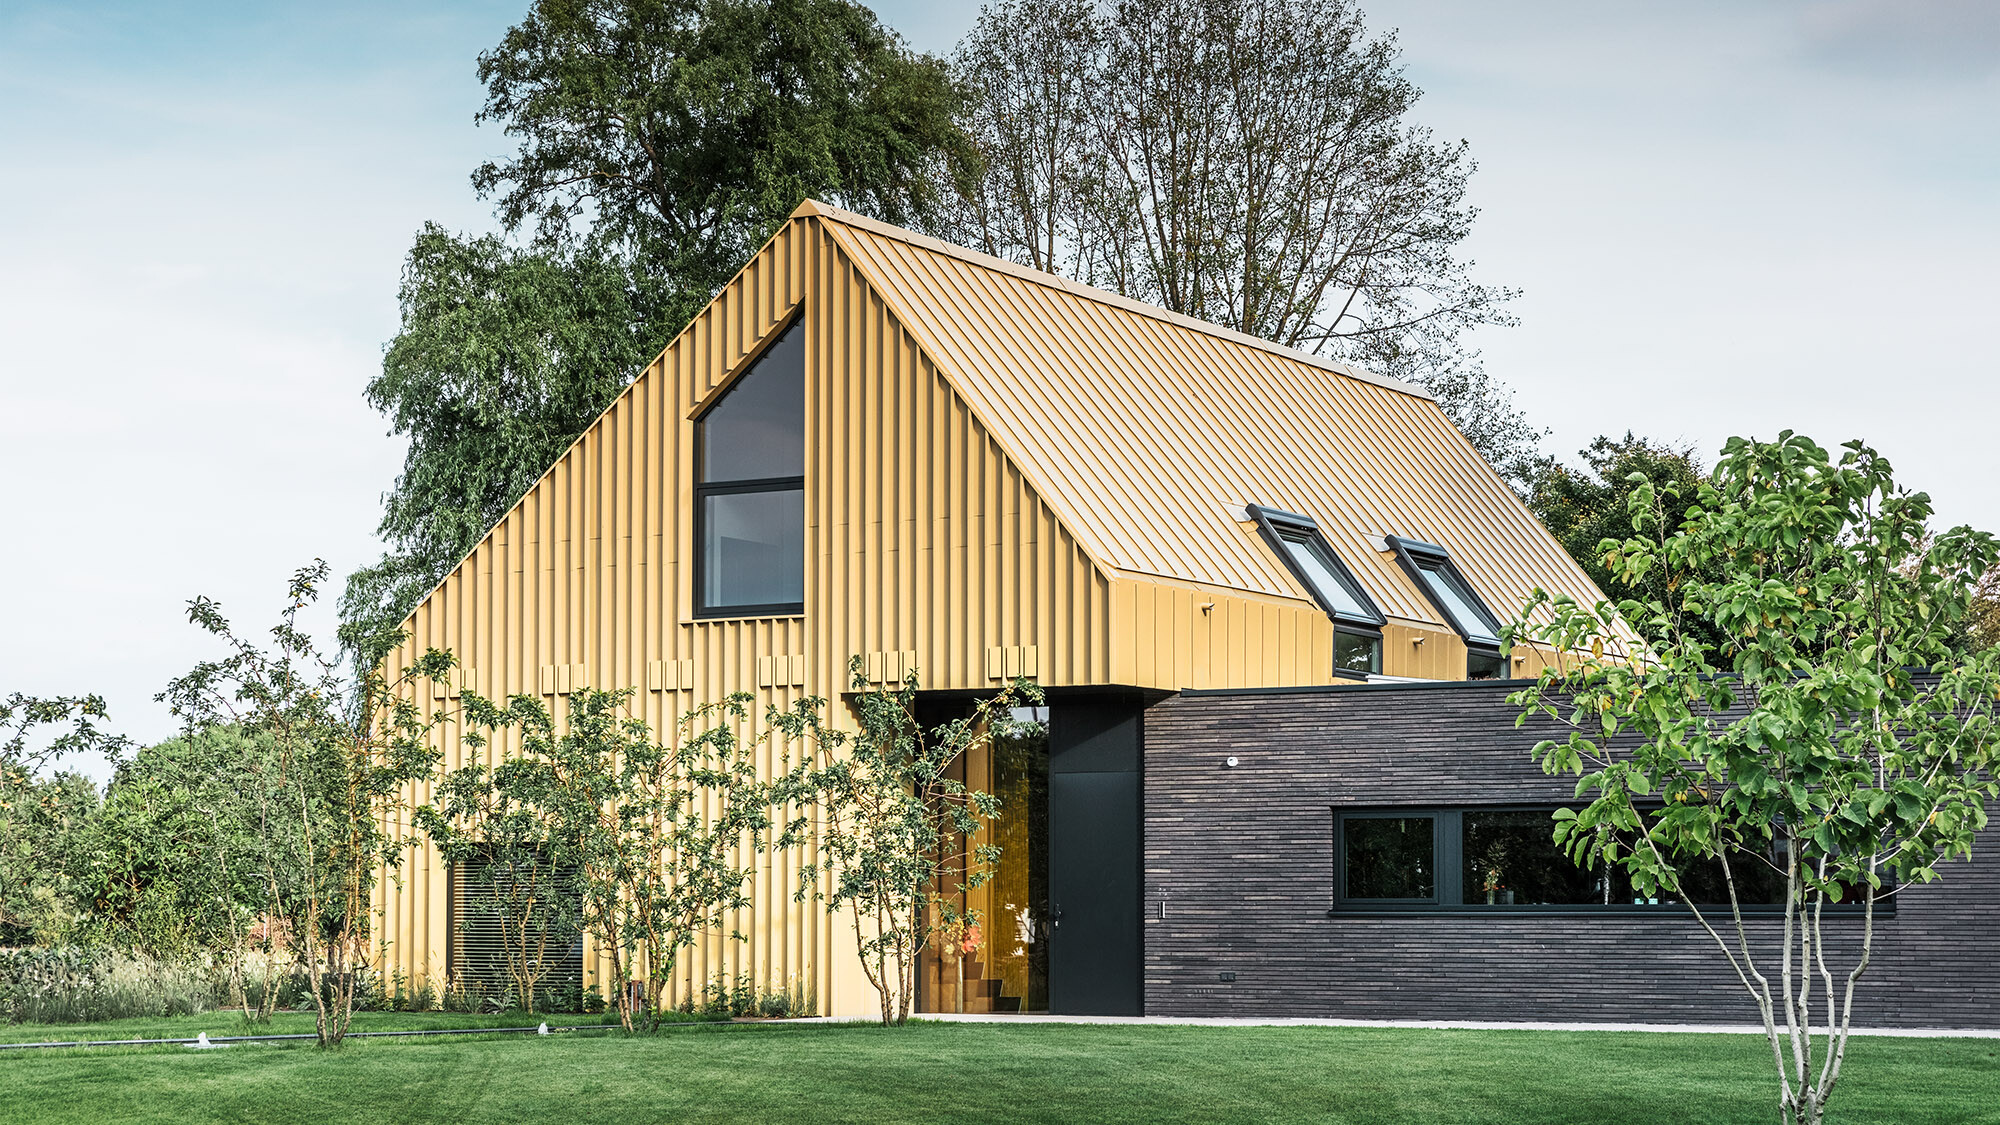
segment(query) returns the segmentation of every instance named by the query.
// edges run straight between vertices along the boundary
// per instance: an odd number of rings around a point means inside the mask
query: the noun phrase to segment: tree
[[[116,765],[131,748],[131,740],[103,728],[109,712],[102,697],[94,695],[40,697],[14,691],[0,701],[0,944],[47,943],[64,937],[78,913],[64,880],[62,857],[70,852],[70,840],[96,811],[99,802],[96,788],[78,774],[41,777],[46,768],[76,754],[95,753]]]
[[[542,0],[478,64],[488,95],[479,120],[499,123],[521,146],[511,158],[482,164],[472,179],[482,197],[494,196],[506,230],[531,232],[539,245],[568,246],[584,231],[631,254],[651,278],[666,282],[650,315],[677,332],[806,197],[817,197],[897,223],[926,222],[949,194],[952,164],[968,153],[954,116],[961,99],[943,62],[911,51],[864,6],[842,0]]]
[[[1637,586],[1614,574],[1600,545],[1606,541],[1620,542],[1633,531],[1629,499],[1639,486],[1650,487],[1661,505],[1660,517],[1666,530],[1678,530],[1694,506],[1705,472],[1692,447],[1653,442],[1627,432],[1621,440],[1600,436],[1579,453],[1587,468],[1581,472],[1550,457],[1539,458],[1528,473],[1527,505],[1595,583],[1613,602],[1630,598],[1676,605],[1685,594],[1691,577],[1684,562],[1670,561],[1648,572]],[[1684,618],[1686,628],[1700,630],[1708,628],[1699,618]],[[1723,638],[1709,630],[1708,639],[1719,642]],[[1702,576],[1713,581],[1719,575],[1712,571]]]
[[[233,725],[251,738],[268,739],[276,753],[272,769],[255,786],[271,798],[260,807],[255,839],[271,923],[280,927],[311,984],[320,1046],[338,1046],[351,1023],[359,974],[367,965],[372,894],[379,871],[397,866],[408,841],[394,829],[406,784],[428,776],[438,757],[430,745],[431,729],[442,715],[426,716],[413,698],[419,684],[450,675],[452,655],[432,649],[391,680],[372,666],[352,685],[296,622],[328,574],[325,563],[317,561],[292,576],[286,605],[268,649],[238,635],[213,601],[201,596],[188,603],[190,621],[223,641],[229,651],[222,659],[201,662],[161,693],[192,736]]]
[[[514,155],[482,165],[472,178],[480,195],[494,198],[504,233],[527,241],[460,237],[428,224],[411,250],[401,283],[402,325],[367,396],[412,443],[378,531],[392,549],[380,563],[351,575],[341,602],[344,644],[365,664],[379,655],[361,643],[394,628],[808,195],[896,222],[929,223],[970,151],[953,117],[961,99],[943,63],[911,51],[863,6],[841,0],[541,0],[478,63],[488,93],[479,120],[497,123],[520,145]]]
[[[415,810],[413,821],[429,839],[442,862],[463,872],[469,927],[474,925],[473,906],[497,931],[501,965],[515,1000],[532,1014],[543,997],[543,981],[560,966],[584,928],[581,879],[566,835],[531,798],[523,799],[520,774],[534,763],[516,757],[493,767],[477,761],[447,773],[435,783],[431,802]]]
[[[953,59],[972,100],[967,120],[984,172],[964,193],[955,233],[989,253],[1081,279],[1258,337],[1344,359],[1427,386],[1490,462],[1514,473],[1539,440],[1461,337],[1471,326],[1514,324],[1504,307],[1515,291],[1476,283],[1458,252],[1478,212],[1464,201],[1473,165],[1466,143],[1441,143],[1407,119],[1420,93],[1401,71],[1393,35],[1369,39],[1359,13],[1342,0],[1120,0],[1013,0],[987,7]]]
[[[593,244],[539,252],[519,250],[492,236],[463,240],[427,223],[411,251],[400,289],[403,329],[386,349],[382,370],[367,386],[367,401],[390,418],[392,432],[411,438],[402,473],[386,500],[378,533],[392,549],[381,562],[350,575],[340,604],[344,644],[370,664],[381,652],[367,650],[366,638],[391,636],[411,608],[463,558],[601,412],[664,342],[641,314],[629,262]]]
[[[1967,625],[1966,644],[1977,651],[2000,646],[2000,567],[1996,567],[1984,575],[1975,594]]]
[[[626,1030],[657,1028],[678,956],[706,934],[724,931],[729,913],[747,906],[758,854],[795,847],[804,822],[774,825],[775,785],[758,779],[758,750],[779,727],[772,725],[746,741],[736,731],[750,716],[751,695],[738,693],[680,716],[671,746],[657,742],[646,722],[626,714],[632,690],[572,692],[565,722],[560,727],[537,697],[516,695],[501,708],[470,694],[462,702],[478,746],[505,730],[519,743],[493,768],[472,764],[448,775],[440,790],[446,802],[423,812],[427,826],[445,826],[445,858],[500,844],[534,853],[546,870],[574,872],[573,884],[557,883],[563,894],[574,890],[576,924],[612,962],[620,1020]]]
[[[916,718],[917,673],[893,689],[870,688],[859,657],[850,667],[859,730],[852,733],[831,730],[818,722],[818,699],[771,720],[807,747],[810,757],[785,780],[784,793],[798,804],[815,804],[818,816],[813,863],[824,875],[823,885],[798,891],[799,902],[815,894],[830,912],[848,914],[866,978],[877,992],[883,1024],[902,1024],[911,1013],[918,957],[928,941],[961,937],[979,920],[960,908],[965,892],[987,881],[1000,854],[996,845],[968,846],[983,824],[998,814],[1001,804],[994,794],[970,789],[948,775],[953,764],[974,747],[1012,729],[1011,708],[1042,701],[1040,689],[1024,679],[973,705],[967,716],[927,730]]]
[[[1538,714],[1569,725],[1566,737],[1541,741],[1532,752],[1546,771],[1578,774],[1577,795],[1590,803],[1556,813],[1555,837],[1579,863],[1622,869],[1639,892],[1685,903],[1759,1008],[1778,1071],[1781,1113],[1787,1122],[1817,1125],[1846,1060],[1856,986],[1871,960],[1877,908],[1900,888],[1937,880],[1946,861],[1967,857],[2000,789],[2000,653],[1966,656],[1960,638],[1976,584],[2000,559],[2000,541],[1962,526],[1932,536],[1930,498],[1896,486],[1887,460],[1855,441],[1837,457],[1787,430],[1774,443],[1732,438],[1678,528],[1666,518],[1681,486],[1638,484],[1630,498],[1634,535],[1602,545],[1616,579],[1639,589],[1666,567],[1691,575],[1684,597],[1584,607],[1559,598],[1542,624],[1528,618],[1547,597],[1539,594],[1509,632],[1552,648],[1557,658],[1533,687],[1514,695],[1526,718]],[[1753,880],[1774,884],[1784,903],[1780,942],[1744,918],[1744,887]],[[1728,917],[1700,906],[1687,881],[1715,873],[1726,888]],[[1646,651],[1619,652],[1619,617],[1645,623]],[[1857,900],[1860,917],[1836,922],[1828,909]],[[1859,946],[1829,936],[1852,923]]]

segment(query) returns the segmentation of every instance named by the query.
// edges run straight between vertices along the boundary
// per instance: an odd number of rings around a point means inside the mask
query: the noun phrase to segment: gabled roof
[[[1537,585],[1592,605],[1603,595],[1422,389],[809,201],[798,214],[817,216],[1091,555],[1105,568],[1291,597],[1307,597],[1283,564],[1243,522],[1242,506],[1253,503],[1313,516],[1343,560],[1389,616],[1441,624],[1440,616],[1399,567],[1380,537],[1394,535],[1440,544],[1504,621]]]

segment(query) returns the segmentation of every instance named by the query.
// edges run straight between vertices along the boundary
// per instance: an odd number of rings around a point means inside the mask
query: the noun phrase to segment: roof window
[[[1445,548],[1425,542],[1390,536],[1385,537],[1404,568],[1472,651],[1467,673],[1473,678],[1492,678],[1498,674],[1501,627],[1496,617],[1479,597],[1450,558]]]
[[[1345,565],[1339,560],[1311,517],[1249,504],[1246,509],[1255,520],[1268,543],[1335,622],[1335,667],[1339,673],[1381,673],[1381,627],[1387,620]]]

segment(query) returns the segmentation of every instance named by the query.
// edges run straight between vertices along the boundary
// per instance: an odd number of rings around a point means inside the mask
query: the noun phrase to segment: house
[[[1502,651],[1500,629],[1536,587],[1593,604],[1602,594],[1422,390],[808,201],[414,612],[391,672],[432,646],[457,653],[463,685],[489,697],[635,686],[635,712],[662,731],[692,705],[744,689],[773,704],[821,695],[843,723],[851,657],[878,683],[915,672],[940,706],[1025,674],[1048,689],[1045,743],[997,749],[965,764],[969,783],[1002,795],[1000,871],[975,894],[988,941],[965,968],[972,1005],[990,1011],[1388,1011],[1386,995],[1424,996],[1435,1011],[1504,1013],[1520,1007],[1453,1000],[1439,972],[1474,990],[1495,988],[1492,966],[1553,941],[1547,913],[1511,911],[1513,890],[1445,863],[1519,827],[1459,806],[1518,813],[1563,801],[1570,783],[1535,771],[1497,681],[1539,672],[1535,650]],[[794,899],[799,872],[769,864],[737,926],[749,939],[690,950],[679,989],[693,996],[711,975],[810,980],[827,1011],[858,1014],[874,1002],[839,920]],[[416,981],[439,981],[462,962],[453,875],[423,849],[379,894],[387,962]],[[1678,924],[1626,909],[1614,930],[1659,936],[1665,965],[1701,955]],[[1510,938],[1487,949],[1463,914],[1491,909]],[[1535,1010],[1591,1012],[1589,997],[1555,990]],[[924,1007],[951,996],[935,960],[925,967]],[[1400,976],[1366,967],[1381,948],[1400,950]],[[1608,885],[1560,892],[1627,908]],[[596,959],[576,970],[595,988]]]

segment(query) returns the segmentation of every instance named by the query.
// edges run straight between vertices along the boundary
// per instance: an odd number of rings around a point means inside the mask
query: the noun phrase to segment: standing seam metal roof
[[[1381,535],[1401,535],[1443,545],[1495,612],[1508,619],[1536,585],[1592,605],[1603,595],[1424,391],[1418,388],[809,201],[798,213],[818,216],[1034,484],[1101,566],[1287,597],[1306,596],[1280,560],[1233,518],[1232,511],[1250,502],[1314,516],[1336,551],[1389,617],[1443,625],[1442,617],[1378,543]]]

